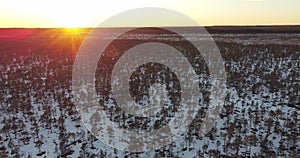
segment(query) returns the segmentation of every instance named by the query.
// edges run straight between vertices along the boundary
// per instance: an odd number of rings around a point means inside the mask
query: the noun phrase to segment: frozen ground
[[[171,144],[159,149],[155,149],[146,153],[132,153],[119,151],[104,144],[89,133],[80,120],[79,115],[76,111],[75,106],[71,101],[71,75],[74,58],[69,49],[61,49],[57,47],[36,50],[31,56],[24,57],[16,51],[14,56],[7,55],[5,50],[0,50],[4,56],[0,60],[0,70],[1,74],[0,81],[0,157],[117,157],[131,156],[136,157],[213,157],[228,156],[251,157],[296,157],[300,155],[300,79],[300,48],[299,44],[300,34],[212,34],[224,59],[227,73],[227,82],[228,94],[224,103],[224,107],[213,129],[204,137],[198,137],[201,119],[205,113],[205,109],[207,105],[207,87],[203,87],[203,93],[199,105],[204,109],[199,114],[186,133],[179,139]],[[100,104],[107,105],[106,111],[107,117],[119,124],[120,127],[142,129],[141,123],[146,121],[148,130],[156,128],[156,121],[160,119],[162,123],[167,123],[174,113],[166,108],[162,113],[169,113],[167,117],[152,118],[148,120],[139,120],[121,112],[117,113],[118,109],[114,104],[113,95],[106,95],[108,91],[99,84],[98,91]],[[154,73],[149,66],[140,67],[132,77],[132,95],[140,102],[146,104],[150,99],[144,92],[149,91],[149,84],[141,80],[146,78],[147,74]],[[149,79],[150,81],[154,80],[167,85],[170,97],[165,99],[166,105],[178,103],[171,98],[175,98],[179,95],[178,81],[174,75],[170,75],[168,69],[157,66],[162,74]],[[198,66],[199,77],[200,85],[206,85],[208,74],[205,68]],[[106,71],[100,68],[98,81],[108,79]],[[199,35],[191,35],[192,40],[202,40],[206,38]],[[82,95],[88,96],[88,89],[82,88]],[[175,40],[171,37],[165,35],[161,40]],[[134,119],[138,124],[131,123]],[[146,35],[136,35],[141,38]],[[134,77],[140,78],[134,81]]]

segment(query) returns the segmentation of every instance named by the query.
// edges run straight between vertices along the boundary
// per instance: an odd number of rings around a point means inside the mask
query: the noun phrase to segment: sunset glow
[[[75,33],[80,32],[81,29],[76,27],[67,27],[63,29],[67,32]]]
[[[144,7],[160,7],[174,10],[184,14],[194,19],[201,25],[295,25],[300,24],[300,14],[299,10],[300,2],[299,0],[291,0],[287,1],[277,0],[195,0],[188,1],[180,0],[150,0],[138,0],[120,1],[114,0],[96,1],[92,0],[80,1],[76,1],[64,0],[66,1],[52,0],[38,1],[34,0],[18,1],[17,3],[14,1],[5,0],[1,1],[0,10],[0,28],[21,27],[46,28],[57,27],[96,27],[99,23],[120,12],[132,9]],[[162,21],[158,21],[152,24],[158,26],[167,25]]]

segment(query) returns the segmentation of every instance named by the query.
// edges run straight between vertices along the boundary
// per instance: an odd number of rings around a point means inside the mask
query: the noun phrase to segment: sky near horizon
[[[174,10],[184,14],[194,19],[201,25],[286,25],[300,25],[300,0],[128,0],[126,1],[116,0],[44,0],[1,0],[0,5],[0,28],[21,27],[31,27],[35,28],[54,27],[95,27],[100,23],[112,16],[120,12],[136,8],[147,7],[160,7]],[[152,25],[163,26],[169,26],[162,21],[157,21]]]

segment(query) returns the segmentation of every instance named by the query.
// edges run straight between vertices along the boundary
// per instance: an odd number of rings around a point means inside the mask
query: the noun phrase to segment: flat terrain
[[[73,66],[77,51],[90,29],[83,29],[76,31],[69,31],[65,29],[16,29],[0,29],[0,157],[104,157],[126,156],[139,157],[240,157],[299,157],[300,151],[300,26],[259,26],[253,27],[222,26],[207,28],[218,47],[224,61],[227,78],[226,86],[228,90],[222,109],[213,129],[203,137],[199,135],[202,120],[209,105],[210,83],[216,81],[211,81],[207,65],[202,58],[200,53],[194,50],[185,39],[173,34],[165,34],[164,30],[149,28],[128,34],[117,40],[107,48],[104,56],[99,60],[95,78],[96,89],[99,100],[99,106],[103,106],[107,117],[122,129],[149,130],[157,129],[169,122],[180,107],[180,83],[176,75],[172,73],[171,68],[155,63],[145,64],[136,68],[129,81],[131,95],[135,101],[146,106],[149,101],[149,87],[156,82],[166,86],[167,97],[160,99],[165,103],[159,115],[148,118],[136,117],[125,112],[118,107],[111,91],[110,82],[111,71],[115,63],[129,47],[137,44],[151,41],[160,42],[173,46],[186,55],[199,77],[197,81],[201,90],[199,94],[199,112],[186,133],[179,139],[173,143],[161,148],[145,153],[130,153],[112,149],[94,137],[84,126],[72,100],[73,95],[71,85]],[[190,40],[205,42],[208,37],[195,32],[193,27],[182,28],[190,33]],[[98,29],[107,33],[107,39],[113,38],[114,33],[119,29]],[[81,95],[89,98],[89,93],[84,84]],[[96,113],[90,113],[91,120],[97,117]],[[127,63],[136,62],[132,60]]]

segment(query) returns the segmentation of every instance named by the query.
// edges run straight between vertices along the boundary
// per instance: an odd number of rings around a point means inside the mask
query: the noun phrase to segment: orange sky
[[[142,7],[161,7],[175,10],[184,14],[192,18],[202,25],[271,25],[275,24],[280,25],[300,25],[300,0],[129,0],[125,1],[109,0],[80,0],[76,1],[72,0],[46,0],[42,1],[34,0],[2,0],[0,6],[0,27],[4,28],[13,27],[94,27],[109,17],[126,10]],[[157,21],[152,24],[158,26],[169,26],[162,21]]]

